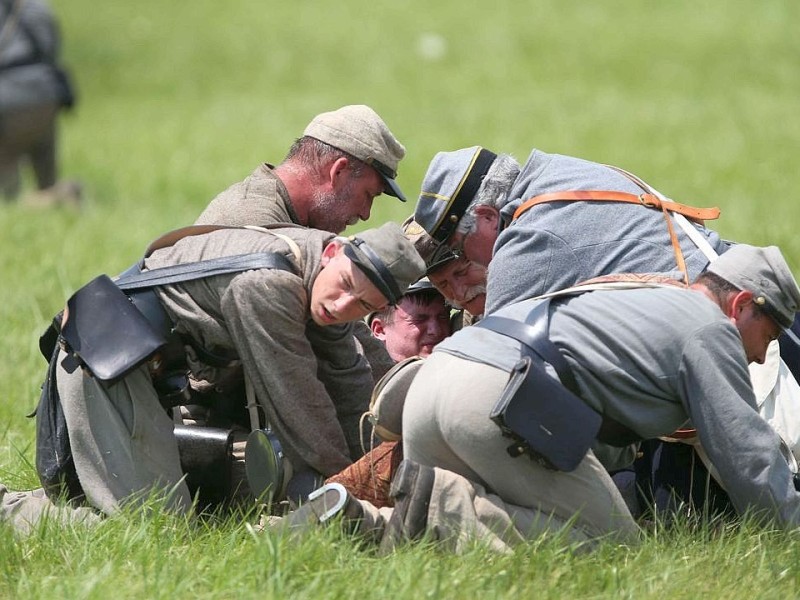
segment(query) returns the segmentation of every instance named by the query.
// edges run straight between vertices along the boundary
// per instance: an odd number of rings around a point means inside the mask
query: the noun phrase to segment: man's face
[[[780,335],[782,331],[781,327],[771,318],[750,301],[739,308],[731,319],[739,331],[748,362],[755,362],[761,365],[764,361],[768,345]]]
[[[427,357],[432,351],[434,346],[450,335],[451,330],[449,310],[442,295],[436,294],[431,296],[404,297],[395,308],[389,323],[382,322],[378,317],[372,321],[372,328],[374,336],[383,341],[390,356],[397,362],[413,356]]]
[[[365,221],[369,218],[373,201],[375,197],[383,193],[384,184],[376,170],[367,165],[363,167],[360,176],[354,177],[351,166],[346,167],[342,172],[340,177],[334,179],[330,186],[325,188],[318,188],[314,193],[314,202],[309,212],[308,223],[309,227],[337,233],[341,233],[348,226],[356,224],[360,219]]]
[[[467,235],[457,232],[446,242],[455,252],[464,256],[468,259],[484,266],[488,266],[492,256],[494,244],[497,238],[499,219],[499,212],[494,208],[484,205],[476,207],[476,230]]]
[[[325,326],[358,320],[371,312],[383,309],[388,303],[387,299],[369,280],[364,274],[344,253],[341,244],[337,242],[332,242],[324,249],[322,257],[322,269],[317,276],[312,286],[310,304],[311,318],[318,325]]]
[[[480,264],[461,257],[447,263],[428,275],[429,280],[453,305],[466,310],[474,316],[482,315],[485,309],[486,293],[486,268]]]

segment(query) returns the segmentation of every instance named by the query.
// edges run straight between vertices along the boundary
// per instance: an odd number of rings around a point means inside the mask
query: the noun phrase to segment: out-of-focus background
[[[781,246],[795,272],[800,274],[799,168],[800,4],[795,0],[686,0],[654,1],[520,0],[275,1],[52,0],[63,38],[62,62],[72,73],[79,97],[74,110],[58,117],[60,174],[83,185],[83,204],[50,207],[0,201],[0,481],[13,489],[35,487],[33,421],[24,417],[35,408],[46,365],[37,348],[37,337],[73,291],[99,273],[116,274],[138,259],[147,243],[164,231],[192,223],[215,194],[247,176],[262,161],[277,163],[314,115],[348,104],[365,103],[377,110],[408,149],[397,179],[410,199],[406,205],[386,196],[376,199],[371,220],[353,230],[409,216],[428,163],[437,151],[479,144],[524,161],[533,147],[613,164],[630,170],[681,203],[722,208],[722,218],[712,225],[731,240]],[[247,536],[240,521],[225,529],[179,528],[155,514],[152,521],[85,534],[54,532],[20,545],[1,527],[0,595],[31,597],[386,597],[530,597],[663,597],[678,595],[717,597],[793,596],[798,592],[796,544],[749,529],[729,542],[725,527],[650,539],[641,549],[615,548],[582,559],[538,542],[509,558],[475,552],[465,558],[448,558],[423,547],[379,563],[367,553],[348,553],[349,546],[315,542],[289,552],[266,537]],[[23,192],[33,188],[28,174]]]
[[[729,238],[759,244],[778,243],[794,267],[800,267],[797,149],[800,138],[800,43],[793,26],[800,16],[800,3],[778,0],[750,3],[690,0],[586,3],[580,0],[498,1],[487,4],[451,0],[335,3],[240,0],[187,2],[59,0],[52,4],[62,29],[62,61],[72,74],[78,93],[76,108],[58,118],[61,175],[83,182],[82,207],[38,208],[21,203],[0,203],[0,413],[6,426],[0,464],[27,482],[33,473],[20,461],[31,456],[32,424],[22,416],[33,408],[44,365],[36,347],[37,334],[75,288],[100,272],[117,273],[135,260],[148,242],[162,232],[192,222],[216,193],[246,176],[262,161],[277,163],[314,114],[354,102],[374,106],[408,149],[398,178],[410,201],[404,205],[385,195],[376,200],[369,226],[410,215],[427,163],[437,151],[478,144],[525,159],[533,147],[626,167],[681,203],[721,206],[723,217],[713,225]]]
[[[800,141],[800,43],[793,26],[800,16],[800,3],[778,0],[754,3],[689,0],[587,3],[581,0],[499,1],[487,4],[450,0],[340,3],[239,0],[190,2],[58,0],[51,4],[62,28],[62,61],[71,72],[79,97],[75,108],[58,119],[61,176],[83,182],[82,207],[38,208],[21,203],[0,203],[0,413],[6,426],[0,464],[27,482],[33,474],[20,460],[31,455],[32,424],[21,416],[33,408],[44,365],[35,345],[38,333],[73,290],[100,272],[115,274],[136,260],[147,243],[163,231],[191,223],[215,194],[249,174],[262,161],[277,163],[314,115],[350,103],[367,103],[377,110],[408,149],[397,179],[409,198],[407,205],[385,195],[376,200],[369,226],[410,215],[428,162],[437,151],[478,144],[525,159],[533,147],[626,167],[681,203],[721,207],[723,217],[713,225],[729,238],[758,244],[779,243],[793,266],[800,268],[797,148]]]

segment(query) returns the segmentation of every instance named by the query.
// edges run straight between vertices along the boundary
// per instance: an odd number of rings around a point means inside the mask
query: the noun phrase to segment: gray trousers
[[[441,548],[457,553],[463,552],[475,544],[480,544],[498,552],[510,552],[514,546],[528,539],[534,539],[546,532],[563,535],[568,543],[591,547],[591,539],[580,529],[567,527],[566,521],[541,512],[522,508],[505,502],[502,498],[485,490],[482,486],[448,470],[434,468],[435,477],[428,510],[425,534],[428,540],[436,541]],[[381,539],[394,509],[390,507],[377,508],[367,501],[357,500],[365,513],[361,532],[371,531],[376,540]]]
[[[89,504],[109,515],[116,513],[124,502],[140,502],[153,493],[167,494],[167,507],[182,512],[191,508],[191,498],[182,472],[172,421],[160,404],[146,367],[140,367],[113,385],[107,385],[87,375],[79,368],[70,374],[59,365],[65,356],[62,350],[58,359],[57,384],[64,412],[77,474]]]
[[[509,374],[492,366],[463,359],[441,352],[434,352],[426,361],[410,387],[403,410],[403,436],[405,457],[420,463],[450,471],[473,483],[472,492],[462,482],[449,484],[462,492],[445,494],[444,480],[438,473],[430,510],[448,516],[449,528],[457,527],[459,520],[474,531],[491,533],[499,543],[511,545],[516,541],[538,535],[541,531],[565,526],[576,540],[612,536],[626,542],[635,541],[639,530],[624,501],[609,475],[590,450],[574,472],[549,471],[524,455],[513,459],[506,451],[510,441],[489,418],[490,411],[507,383]]]

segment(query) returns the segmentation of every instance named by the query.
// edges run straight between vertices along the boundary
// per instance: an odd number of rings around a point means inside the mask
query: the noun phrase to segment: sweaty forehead
[[[398,305],[408,311],[419,311],[429,307],[432,310],[437,310],[445,306],[445,297],[437,290],[433,288],[421,293],[416,293],[404,296]]]

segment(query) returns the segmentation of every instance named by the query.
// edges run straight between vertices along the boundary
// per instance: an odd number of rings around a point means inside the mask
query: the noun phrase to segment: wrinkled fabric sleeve
[[[337,410],[324,385],[317,376],[318,360],[306,335],[307,294],[301,280],[292,273],[261,270],[242,273],[233,279],[221,299],[221,310],[246,374],[253,384],[256,396],[270,424],[281,440],[288,457],[296,468],[304,463],[326,476],[336,473],[351,463],[345,436],[337,418]]]
[[[317,357],[317,376],[324,385],[336,409],[337,416],[345,436],[350,454],[353,459],[360,457],[363,453],[359,429],[359,422],[362,414],[368,410],[370,397],[373,386],[373,379],[369,364],[363,354],[359,353],[352,324],[321,327],[310,321],[306,328],[306,335]]]
[[[778,436],[756,410],[755,401],[740,337],[733,325],[720,321],[699,329],[684,345],[680,367],[680,393],[692,422],[711,461],[717,469],[735,507],[740,514],[750,510],[762,518],[775,521],[786,528],[800,524],[800,495],[794,488],[792,474],[780,451]]]

